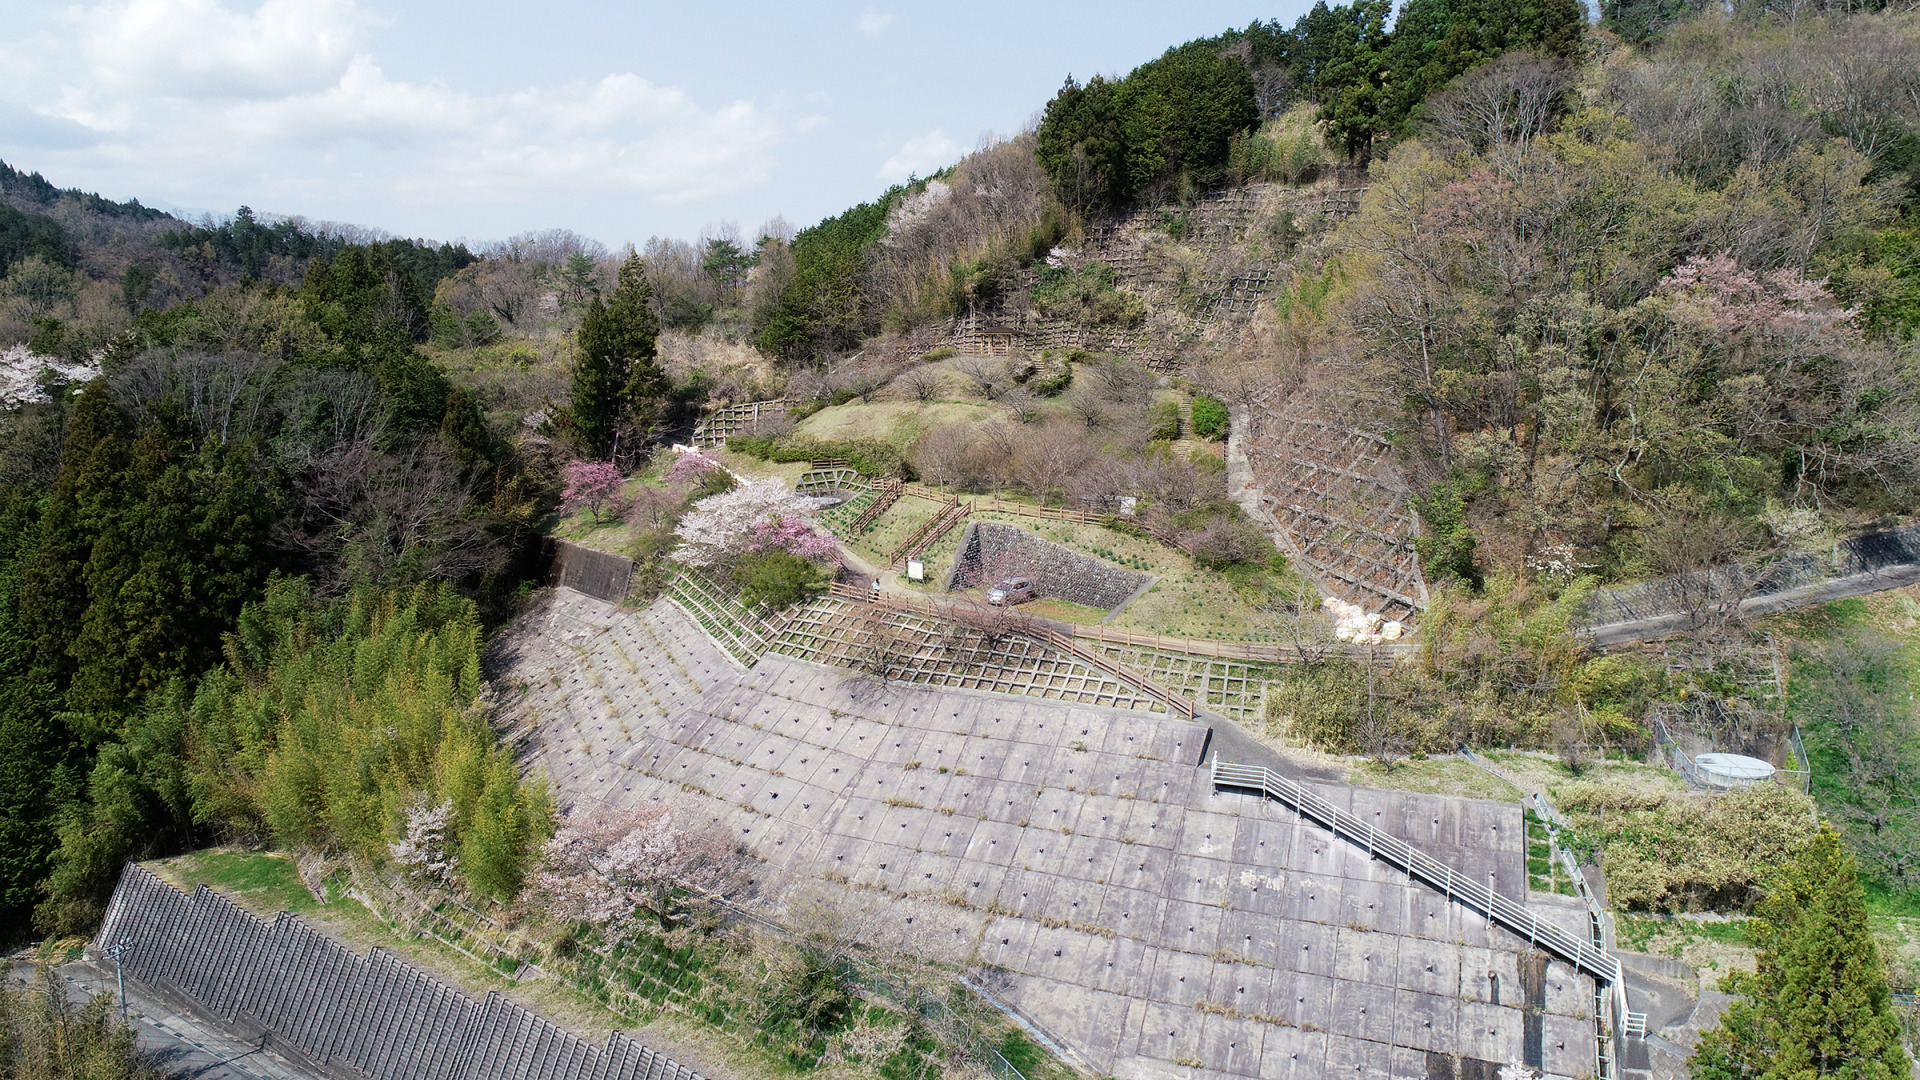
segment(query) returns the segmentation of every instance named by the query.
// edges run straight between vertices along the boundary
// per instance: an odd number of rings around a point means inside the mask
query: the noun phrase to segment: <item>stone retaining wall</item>
[[[1102,609],[1114,609],[1153,580],[1150,575],[1124,569],[1051,542],[1020,526],[990,522],[971,522],[962,537],[946,589],[950,591],[990,584],[1007,576],[1029,577],[1038,595]]]

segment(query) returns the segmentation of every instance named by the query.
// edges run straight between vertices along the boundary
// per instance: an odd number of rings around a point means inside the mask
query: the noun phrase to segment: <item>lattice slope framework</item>
[[[973,692],[866,678],[770,651],[741,670],[669,603],[633,613],[565,593],[511,633],[513,656],[496,677],[503,709],[523,733],[529,763],[547,772],[563,805],[590,798],[633,807],[657,800],[696,799],[765,861],[765,898],[782,882],[863,890],[911,903],[1001,976],[996,991],[1103,1073],[1115,1076],[1275,1077],[1472,1075],[1518,1059],[1558,1077],[1591,1074],[1595,1057],[1592,981],[1272,802],[1214,790],[1199,761],[1207,729],[1163,716],[1031,696]],[[1497,890],[1525,894],[1524,821],[1514,805],[1332,786],[1315,790]],[[641,675],[663,702],[660,680],[682,670],[678,709],[616,709]],[[627,648],[633,671],[618,651],[539,632],[544,624],[591,629]],[[672,655],[631,657],[636,640],[667,641]],[[1569,907],[1565,925],[1584,933],[1585,911]],[[824,642],[832,633],[779,629]],[[646,623],[646,634],[619,629],[621,622]]]
[[[955,321],[952,343],[964,350],[999,356],[1015,344],[1029,350],[1074,347],[1126,356],[1163,371],[1178,367],[1175,351],[1196,341],[1232,341],[1280,279],[1290,259],[1289,241],[1298,241],[1303,224],[1309,232],[1350,213],[1361,189],[1339,188],[1340,179],[1309,185],[1255,184],[1209,194],[1190,207],[1158,206],[1141,208],[1126,216],[1091,223],[1086,245],[1069,259],[1069,266],[1095,262],[1111,266],[1121,286],[1145,302],[1150,317],[1141,327],[1086,326],[1021,310],[969,314]],[[1293,225],[1291,236],[1261,234],[1261,223],[1279,221],[1283,213]],[[1026,270],[1009,282],[1011,293],[1032,288],[1038,272]]]
[[[1300,390],[1272,409],[1238,410],[1231,435],[1230,465],[1245,475],[1230,478],[1230,490],[1255,519],[1267,526],[1284,551],[1328,593],[1394,620],[1411,621],[1427,604],[1427,592],[1415,543],[1420,523],[1409,503],[1409,490],[1385,437],[1361,427],[1332,407],[1323,395]]]

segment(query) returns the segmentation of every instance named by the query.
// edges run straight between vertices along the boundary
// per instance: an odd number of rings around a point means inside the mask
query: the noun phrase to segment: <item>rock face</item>
[[[1150,575],[1123,569],[1048,541],[1018,526],[988,522],[969,523],[947,584],[949,591],[991,584],[1005,577],[1020,576],[1032,580],[1037,595],[1102,609],[1114,609],[1152,580]]]

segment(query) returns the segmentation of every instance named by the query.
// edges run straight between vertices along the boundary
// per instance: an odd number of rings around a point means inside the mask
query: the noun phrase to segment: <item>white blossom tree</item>
[[[405,827],[401,838],[389,845],[389,852],[395,862],[406,870],[435,885],[446,885],[452,870],[452,857],[448,850],[448,826],[452,811],[452,800],[444,800],[436,806],[422,798],[407,810]]]
[[[543,864],[530,879],[537,901],[556,918],[587,921],[617,934],[633,915],[644,912],[666,929],[678,918],[682,891],[726,892],[746,863],[747,854],[724,827],[685,808],[665,803],[639,810],[620,810],[597,802],[574,807],[545,848]]]
[[[682,519],[674,531],[683,543],[670,557],[689,566],[709,567],[750,550],[765,534],[764,526],[784,522],[804,522],[817,503],[796,494],[780,479],[749,480],[732,489],[699,501]]]

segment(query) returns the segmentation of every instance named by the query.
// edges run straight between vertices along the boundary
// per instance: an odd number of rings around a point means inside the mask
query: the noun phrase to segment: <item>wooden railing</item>
[[[1195,656],[1269,663],[1286,663],[1298,660],[1297,654],[1288,653],[1289,646],[1282,643],[1251,643],[1182,638],[1112,629],[1098,625],[1078,625],[1072,630],[1075,637],[1108,643]]]
[[[1108,658],[1078,645],[1073,636],[1047,628],[1041,640],[1070,655],[1087,666],[1126,683],[1130,683],[1163,702],[1171,715],[1190,722],[1195,718],[1195,705],[1190,699],[1130,670]]]
[[[860,535],[873,525],[876,520],[902,496],[904,485],[896,479],[886,478],[880,481],[879,491],[873,502],[858,515],[848,527],[848,535]]]
[[[918,555],[972,511],[974,503],[961,504],[957,496],[953,496],[934,517],[910,535],[908,539],[888,553],[889,567],[898,568],[904,565],[905,561]]]

